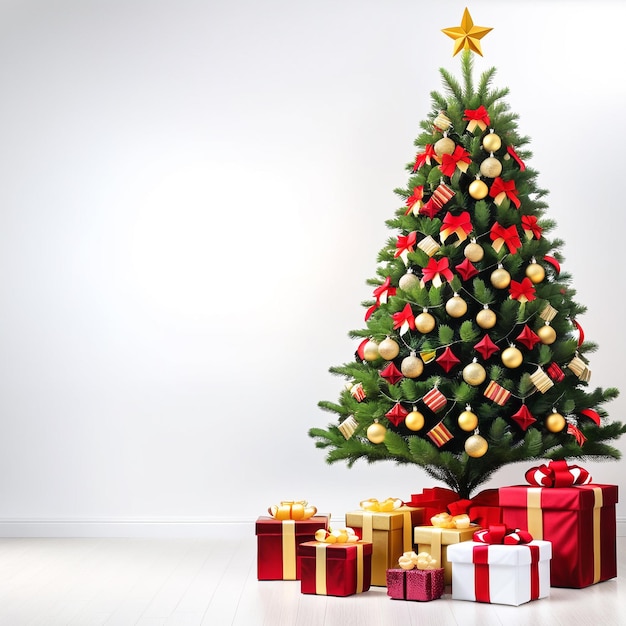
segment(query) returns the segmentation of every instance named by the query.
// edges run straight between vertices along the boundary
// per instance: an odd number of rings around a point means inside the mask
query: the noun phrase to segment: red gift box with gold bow
[[[289,502],[285,501],[278,505],[274,505],[268,509],[269,516],[259,517],[256,522],[257,548],[257,580],[293,580],[300,579],[300,566],[297,556],[297,548],[300,543],[314,540],[316,531],[320,529],[327,529],[329,524],[329,515],[316,515],[317,509],[304,502]]]
[[[502,514],[499,502],[497,489],[491,489],[483,490],[472,499],[463,499],[455,492],[449,489],[440,487],[426,488],[419,494],[412,494],[410,499],[406,504],[412,507],[424,507],[424,523],[427,524],[431,517],[443,512],[447,512],[453,515],[468,514],[470,521],[481,527],[485,527],[502,522]]]
[[[589,482],[591,478],[585,469],[575,465],[568,465],[566,461],[552,461],[547,465],[535,467],[526,472],[526,478],[530,485],[499,488],[499,499],[502,509],[503,523],[510,527],[527,529],[535,539],[542,539],[552,542],[551,586],[558,587],[581,588],[613,578],[617,575],[616,555],[616,519],[615,506],[618,500],[618,489],[617,485],[595,484]]]

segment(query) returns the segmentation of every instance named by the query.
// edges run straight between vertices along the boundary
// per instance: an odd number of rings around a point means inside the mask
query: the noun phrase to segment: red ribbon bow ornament
[[[497,524],[495,525],[490,525],[488,529],[482,529],[475,532],[473,538],[475,542],[490,544],[495,544],[514,545],[530,543],[533,539],[532,535],[527,530],[517,529],[508,529],[505,525]]]
[[[566,460],[558,460],[556,461],[550,461],[548,465],[543,465],[529,469],[525,475],[525,479],[529,484],[541,487],[567,487],[575,485],[583,485],[591,482],[591,477],[588,471],[581,467],[576,465],[568,465]]]

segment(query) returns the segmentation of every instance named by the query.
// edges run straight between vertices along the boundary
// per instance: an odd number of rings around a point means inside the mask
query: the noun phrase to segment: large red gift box
[[[427,524],[431,517],[446,511],[452,515],[468,514],[472,523],[482,527],[487,527],[491,525],[501,523],[502,515],[498,499],[498,489],[483,490],[471,499],[461,499],[457,493],[449,489],[440,487],[426,488],[419,494],[411,494],[411,498],[406,504],[410,507],[424,507],[424,523]]]
[[[258,517],[256,524],[257,546],[257,574],[258,580],[293,580],[300,579],[299,562],[297,558],[297,546],[301,543],[314,540],[316,531],[320,529],[328,529],[329,521],[329,516],[320,515],[304,520],[278,520],[271,517]]]
[[[507,527],[527,529],[535,539],[552,541],[551,586],[559,587],[582,588],[617,576],[616,553],[616,519],[615,506],[618,500],[618,489],[616,485],[588,484],[563,487],[510,486],[498,489],[503,515],[503,522]]]
[[[330,544],[323,542],[313,541],[300,544],[298,548],[298,558],[301,574],[301,593],[308,594],[342,596],[347,596],[368,591],[371,583],[371,571],[372,543],[362,541]]]

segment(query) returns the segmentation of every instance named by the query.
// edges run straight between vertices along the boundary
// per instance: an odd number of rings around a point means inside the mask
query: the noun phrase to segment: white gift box
[[[550,592],[550,562],[552,554],[552,545],[550,541],[534,540],[527,544],[503,545],[468,541],[448,546],[447,557],[452,566],[452,599],[512,605],[516,606],[540,598],[548,597]]]

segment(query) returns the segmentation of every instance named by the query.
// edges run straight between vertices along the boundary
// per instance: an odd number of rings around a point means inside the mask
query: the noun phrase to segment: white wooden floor
[[[626,624],[626,579],[619,578],[580,590],[551,588],[551,597],[516,607],[452,601],[447,593],[442,599],[427,603],[404,602],[389,599],[384,588],[372,588],[369,592],[344,598],[301,595],[298,581],[256,581],[256,542],[253,525],[241,524],[224,528],[212,539],[44,539],[0,539],[0,626],[100,625],[149,626],[165,625],[254,626],[383,626],[389,624],[405,626],[490,625],[523,626],[609,626]],[[618,570],[626,573],[626,538],[618,538]]]

